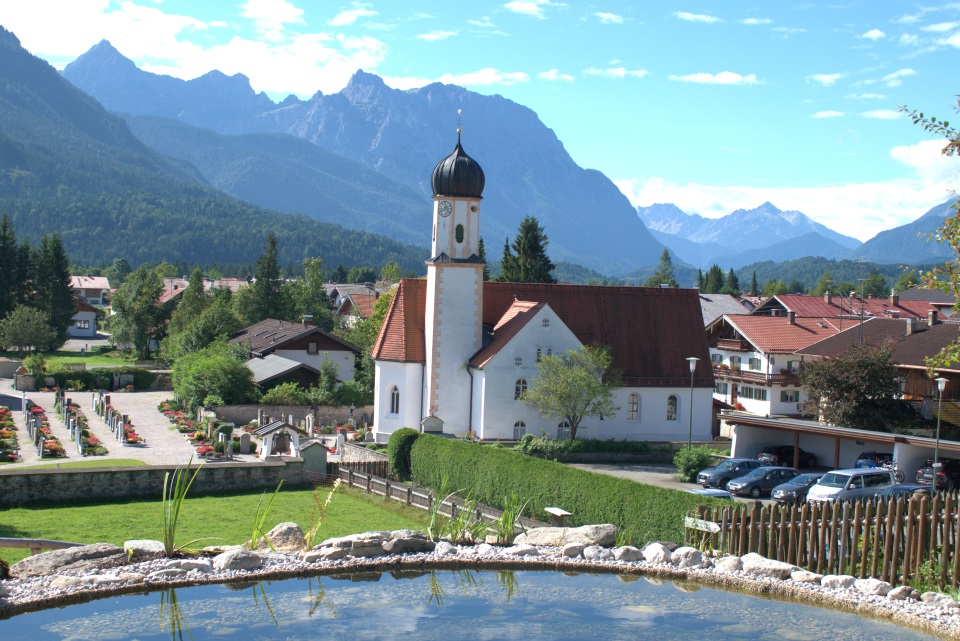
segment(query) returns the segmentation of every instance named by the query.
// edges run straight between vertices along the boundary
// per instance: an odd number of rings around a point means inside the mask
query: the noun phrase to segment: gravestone
[[[250,453],[250,435],[246,432],[242,432],[239,437],[239,448],[238,450],[240,454],[246,454]]]

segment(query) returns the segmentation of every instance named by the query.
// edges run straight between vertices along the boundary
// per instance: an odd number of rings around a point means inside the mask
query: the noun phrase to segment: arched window
[[[524,421],[517,421],[514,426],[513,431],[513,436],[514,440],[520,440],[526,433],[526,427]]]
[[[456,243],[462,243],[464,239],[464,228],[462,224],[458,224],[455,229]]]
[[[570,425],[568,421],[564,421],[559,423],[557,427],[557,439],[566,439],[570,438]]]
[[[678,420],[678,397],[675,395],[670,395],[667,400],[666,413],[666,419],[672,421]]]
[[[392,386],[390,394],[390,414],[399,414],[400,398],[400,394],[399,390],[397,386]]]
[[[627,409],[627,418],[633,420],[639,419],[639,408],[640,400],[638,394],[630,394],[628,398]]]
[[[542,349],[538,347],[536,351],[536,362],[541,362],[542,358]]]
[[[527,381],[524,379],[518,379],[515,384],[515,400],[519,400],[523,394],[527,389]]]

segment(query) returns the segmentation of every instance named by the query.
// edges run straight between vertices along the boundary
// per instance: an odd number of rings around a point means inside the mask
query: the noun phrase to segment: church
[[[711,439],[713,376],[697,289],[587,286],[562,284],[484,282],[484,262],[479,258],[480,208],[485,179],[481,166],[462,149],[459,129],[455,150],[436,165],[431,178],[433,197],[431,257],[427,261],[427,278],[401,280],[371,354],[375,364],[374,436],[384,443],[395,430],[405,427],[458,436],[471,432],[484,441],[515,440],[527,434],[569,437],[569,425],[547,418],[520,398],[537,376],[537,362],[545,356],[596,344],[609,346],[622,386],[615,391],[616,415],[584,419],[577,431],[578,438],[685,441],[691,429],[694,441]]]

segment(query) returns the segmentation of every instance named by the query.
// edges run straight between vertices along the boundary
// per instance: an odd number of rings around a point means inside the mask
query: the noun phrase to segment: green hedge
[[[397,479],[407,481],[411,476],[411,448],[420,435],[418,430],[411,428],[401,428],[393,433],[388,440],[387,453],[391,473]]]
[[[157,374],[149,370],[128,366],[124,366],[113,368],[94,368],[82,370],[71,370],[54,366],[45,374],[55,379],[57,387],[63,388],[67,387],[67,381],[81,383],[84,391],[95,391],[101,388],[111,390],[114,372],[118,372],[122,375],[132,375],[135,389],[140,390],[147,390],[155,381]]]
[[[514,493],[523,500],[529,500],[527,515],[543,520],[545,507],[555,506],[573,513],[566,521],[572,525],[612,523],[628,534],[631,541],[637,544],[658,540],[680,543],[683,539],[683,517],[699,504],[715,506],[724,505],[720,500],[701,497],[681,491],[638,483],[630,480],[594,473],[500,448],[490,448],[466,442],[421,434],[414,442],[411,452],[412,477],[419,483],[436,490],[447,480],[448,486],[491,506],[502,507],[505,498]]]

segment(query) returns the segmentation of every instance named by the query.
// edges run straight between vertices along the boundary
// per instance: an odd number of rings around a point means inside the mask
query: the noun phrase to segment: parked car
[[[822,473],[809,473],[807,474],[801,474],[773,488],[771,492],[771,498],[778,503],[792,503],[799,506],[806,502],[809,488],[815,484],[823,475]]]
[[[952,490],[956,488],[960,488],[960,459],[952,459],[940,457],[940,461],[942,466],[937,475],[936,489]],[[933,459],[927,459],[917,473],[916,482],[918,485],[929,486],[933,485]]]
[[[893,471],[877,468],[853,468],[827,472],[809,489],[807,497],[808,502],[828,502],[860,499],[873,497],[885,488],[895,485]]]
[[[854,468],[875,468],[880,467],[885,463],[892,463],[893,459],[892,453],[869,451],[859,453],[855,463]]]
[[[882,499],[887,499],[903,497],[907,498],[919,493],[931,494],[931,489],[929,485],[898,484],[887,488],[878,493],[876,497]]]
[[[697,477],[697,483],[704,487],[717,487],[726,490],[729,481],[760,467],[765,467],[765,464],[755,459],[733,458],[724,461],[714,468],[707,469],[700,472]]]
[[[771,466],[794,466],[794,445],[776,445],[765,447],[757,457],[760,460]],[[799,447],[799,460],[798,465],[805,468],[814,467],[816,464],[816,458],[814,454],[803,450]]]
[[[726,499],[733,500],[733,497],[729,491],[724,490],[717,488],[697,488],[695,489],[687,489],[686,491],[695,495],[713,498]]]
[[[748,495],[753,498],[758,498],[771,492],[773,488],[799,475],[797,469],[786,467],[762,467],[754,470],[744,476],[733,479],[727,484],[727,489],[734,494],[744,496]]]

